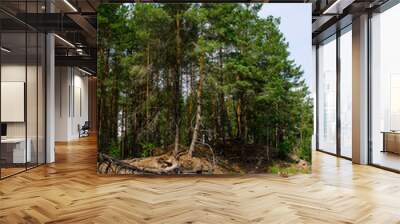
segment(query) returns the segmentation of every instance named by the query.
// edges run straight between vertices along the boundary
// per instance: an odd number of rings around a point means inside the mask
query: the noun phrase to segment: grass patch
[[[268,167],[267,170],[268,173],[277,174],[293,175],[294,174],[307,174],[311,172],[311,170],[309,169],[304,169],[298,168],[297,164],[293,163],[287,164],[289,163],[281,163],[277,162]]]

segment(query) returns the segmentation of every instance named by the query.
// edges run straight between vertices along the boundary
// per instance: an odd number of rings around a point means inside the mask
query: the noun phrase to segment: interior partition
[[[11,175],[25,170],[27,166],[32,160],[32,141],[27,139],[26,110],[27,72],[31,69],[26,62],[27,55],[26,46],[26,32],[15,33],[2,33],[1,38],[2,46],[6,47],[7,51],[2,50],[1,81],[1,116],[2,134],[1,145],[2,177]]]
[[[45,62],[46,54],[45,49],[46,41],[43,33],[17,20],[11,16],[2,12],[1,16],[15,22],[13,28],[0,26],[0,40],[1,54],[0,61],[1,71],[0,76],[1,104],[0,108],[1,112],[1,133],[0,156],[0,178],[2,179],[24,171],[42,164],[46,162],[45,153],[45,96]],[[18,5],[19,9],[28,12],[37,12],[39,1],[33,2],[22,2]]]

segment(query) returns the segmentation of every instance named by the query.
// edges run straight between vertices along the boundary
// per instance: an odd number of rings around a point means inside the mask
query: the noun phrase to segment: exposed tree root
[[[215,157],[211,148],[212,158],[211,162],[205,156],[201,157],[190,156],[188,150],[179,151],[175,157],[173,151],[171,151],[158,156],[153,156],[145,158],[138,158],[127,160],[118,160],[106,155],[102,154],[99,155],[98,171],[103,174],[155,174],[159,175],[168,174],[212,174],[215,166]]]
[[[285,167],[285,164],[295,164],[293,169],[299,170],[299,172],[306,172],[309,168],[308,163],[302,160],[299,161],[295,160],[282,161],[277,159],[276,154],[273,150],[259,146],[238,145],[234,144],[230,145],[230,151],[225,150],[223,155],[219,155],[218,160],[211,145],[196,141],[196,147],[191,157],[187,146],[179,145],[178,153],[174,156],[174,145],[164,148],[156,148],[157,154],[152,152],[152,156],[144,158],[138,158],[122,160],[115,159],[105,154],[99,154],[98,167],[98,172],[102,174],[125,174],[164,175],[187,174],[221,174],[244,173],[263,173],[268,171],[270,166],[280,166]],[[271,161],[279,161],[276,163],[271,163]]]

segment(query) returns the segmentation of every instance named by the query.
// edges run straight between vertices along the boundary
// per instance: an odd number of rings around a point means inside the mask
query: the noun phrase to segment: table
[[[5,160],[5,163],[21,164],[22,163],[31,162],[31,156],[32,158],[31,150],[31,146],[32,144],[31,139],[27,138],[25,142],[25,138],[7,138],[5,139],[1,139],[1,159]],[[25,152],[25,146],[26,142],[28,143]]]
[[[393,153],[400,154],[400,131],[388,131],[384,132],[380,132],[383,133],[383,148],[382,152],[389,152]]]

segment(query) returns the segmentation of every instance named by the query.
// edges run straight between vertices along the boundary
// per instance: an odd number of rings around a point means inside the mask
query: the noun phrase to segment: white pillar
[[[365,14],[353,19],[352,30],[352,77],[352,96],[353,94],[352,103],[352,159],[354,163],[361,164],[368,164],[368,15]]]
[[[54,143],[55,125],[55,43],[53,34],[47,34],[46,39],[46,45],[47,49],[46,56],[46,61],[47,65],[46,69],[46,88],[47,86],[46,93],[46,116],[47,114],[46,121],[46,163],[50,163],[55,162],[55,147]]]

